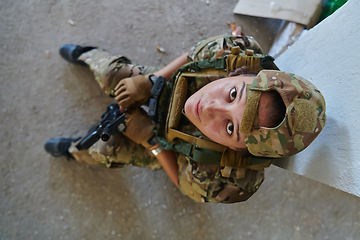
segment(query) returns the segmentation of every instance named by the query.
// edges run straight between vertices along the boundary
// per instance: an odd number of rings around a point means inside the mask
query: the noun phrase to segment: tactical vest
[[[187,94],[190,88],[200,89],[205,83],[200,80],[214,81],[228,76],[228,74],[238,68],[245,66],[249,67],[251,72],[258,72],[265,69],[279,70],[274,63],[271,56],[260,54],[254,54],[253,50],[242,50],[238,47],[231,48],[231,54],[214,60],[207,60],[187,63],[175,72],[165,87],[163,92],[159,100],[159,111],[157,136],[164,148],[173,150],[186,155],[192,160],[199,163],[212,164],[216,164],[224,167],[229,171],[233,168],[246,168],[254,170],[261,170],[267,167],[271,164],[271,159],[251,156],[247,157],[240,156],[240,153],[227,147],[207,139],[195,137],[179,130],[179,124],[185,102],[187,98]]]

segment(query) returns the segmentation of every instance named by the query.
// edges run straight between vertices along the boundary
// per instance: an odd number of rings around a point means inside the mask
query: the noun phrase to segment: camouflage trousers
[[[143,167],[147,167],[153,169],[161,169],[161,167],[157,160],[142,146],[137,144],[120,133],[114,134],[106,143],[100,140],[88,149],[79,151],[75,146],[77,142],[72,144],[69,151],[78,162],[94,165],[102,165],[108,167],[122,167],[127,165],[131,165]],[[104,50],[94,49],[81,55],[79,59],[87,63],[94,74],[96,80],[105,93],[111,97],[114,97],[115,93],[114,88],[122,79],[138,75],[144,75],[155,72],[159,70],[157,67],[150,67],[132,64],[130,60],[123,56],[114,56]]]
[[[87,163],[93,165],[103,165],[107,167],[122,167],[126,165],[131,165],[143,167],[147,167],[153,169],[160,169],[161,167],[157,160],[142,146],[135,143],[119,133],[112,136],[108,142],[99,141],[87,150],[78,151],[74,142],[69,150],[78,162],[83,163]],[[114,88],[122,79],[138,75],[144,75],[158,71],[157,67],[144,66],[136,64],[132,64],[128,58],[120,55],[115,56],[101,49],[94,49],[81,55],[78,59],[87,63],[94,74],[96,80],[105,93],[113,98],[115,94]],[[242,49],[248,48],[253,49],[255,53],[262,53],[260,46],[252,37],[236,36],[226,36],[222,35],[206,39],[199,42],[191,48],[187,58],[188,62],[219,58],[230,53],[231,47],[238,46]]]

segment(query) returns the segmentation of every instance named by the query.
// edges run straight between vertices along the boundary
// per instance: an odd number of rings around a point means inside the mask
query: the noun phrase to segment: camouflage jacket
[[[264,170],[257,171],[244,168],[239,168],[227,169],[216,164],[204,164],[192,161],[189,157],[180,153],[178,154],[179,176],[179,185],[182,192],[194,200],[200,202],[211,202],[230,203],[239,202],[247,200],[250,196],[256,192],[264,180]],[[217,59],[229,54],[232,47],[239,46],[241,50],[251,49],[256,53],[263,53],[257,42],[251,37],[229,36],[219,36],[199,42],[196,46],[192,48],[188,56],[188,61],[199,61],[207,59]],[[227,76],[218,76],[212,79],[201,77],[195,77],[194,82],[189,88],[190,94],[211,81]],[[187,122],[178,130],[197,136],[200,134],[191,123]]]

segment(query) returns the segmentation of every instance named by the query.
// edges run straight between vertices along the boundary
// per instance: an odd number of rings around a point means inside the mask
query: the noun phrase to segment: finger
[[[122,84],[121,86],[117,86],[119,87],[115,90],[115,94],[119,94],[120,90],[124,88],[125,88]]]
[[[121,94],[121,93],[126,91],[126,87],[125,86],[121,86],[115,93],[115,95],[117,95]]]
[[[130,97],[128,96],[130,95],[125,92],[118,95],[115,95],[115,99],[119,102],[125,98]]]
[[[115,91],[119,89],[121,85],[121,82],[120,82],[115,86],[114,90],[115,88]]]
[[[119,89],[120,87],[124,85],[125,81],[122,81],[125,79],[121,79],[123,80],[120,80],[118,84],[115,86],[115,90]]]
[[[118,96],[124,94],[129,94],[126,88],[125,87],[123,88],[118,89],[115,93],[115,96]]]
[[[115,99],[118,101],[122,100],[122,99],[130,96],[129,92],[125,90],[127,89],[124,88],[122,88],[118,90],[115,94]]]

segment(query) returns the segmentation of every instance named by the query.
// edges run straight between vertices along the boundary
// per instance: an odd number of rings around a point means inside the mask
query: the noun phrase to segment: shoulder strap
[[[169,129],[168,134],[168,141],[172,142],[176,139],[180,139],[186,142],[184,143],[174,143],[171,148],[176,151],[184,154],[194,161],[200,163],[212,164],[216,164],[222,166],[229,166],[239,168],[246,168],[254,170],[261,170],[271,165],[271,159],[267,158],[251,157],[246,158],[242,158],[237,152],[230,149],[224,146],[208,140],[197,138],[174,129]],[[234,162],[225,161],[230,159]],[[229,153],[233,157],[228,157]]]
[[[168,134],[167,138],[169,142],[172,142],[177,138],[185,141],[192,145],[197,146],[195,147],[207,149],[219,152],[221,152],[225,151],[226,147],[222,145],[218,144],[214,142],[192,136],[174,129],[169,128]]]

